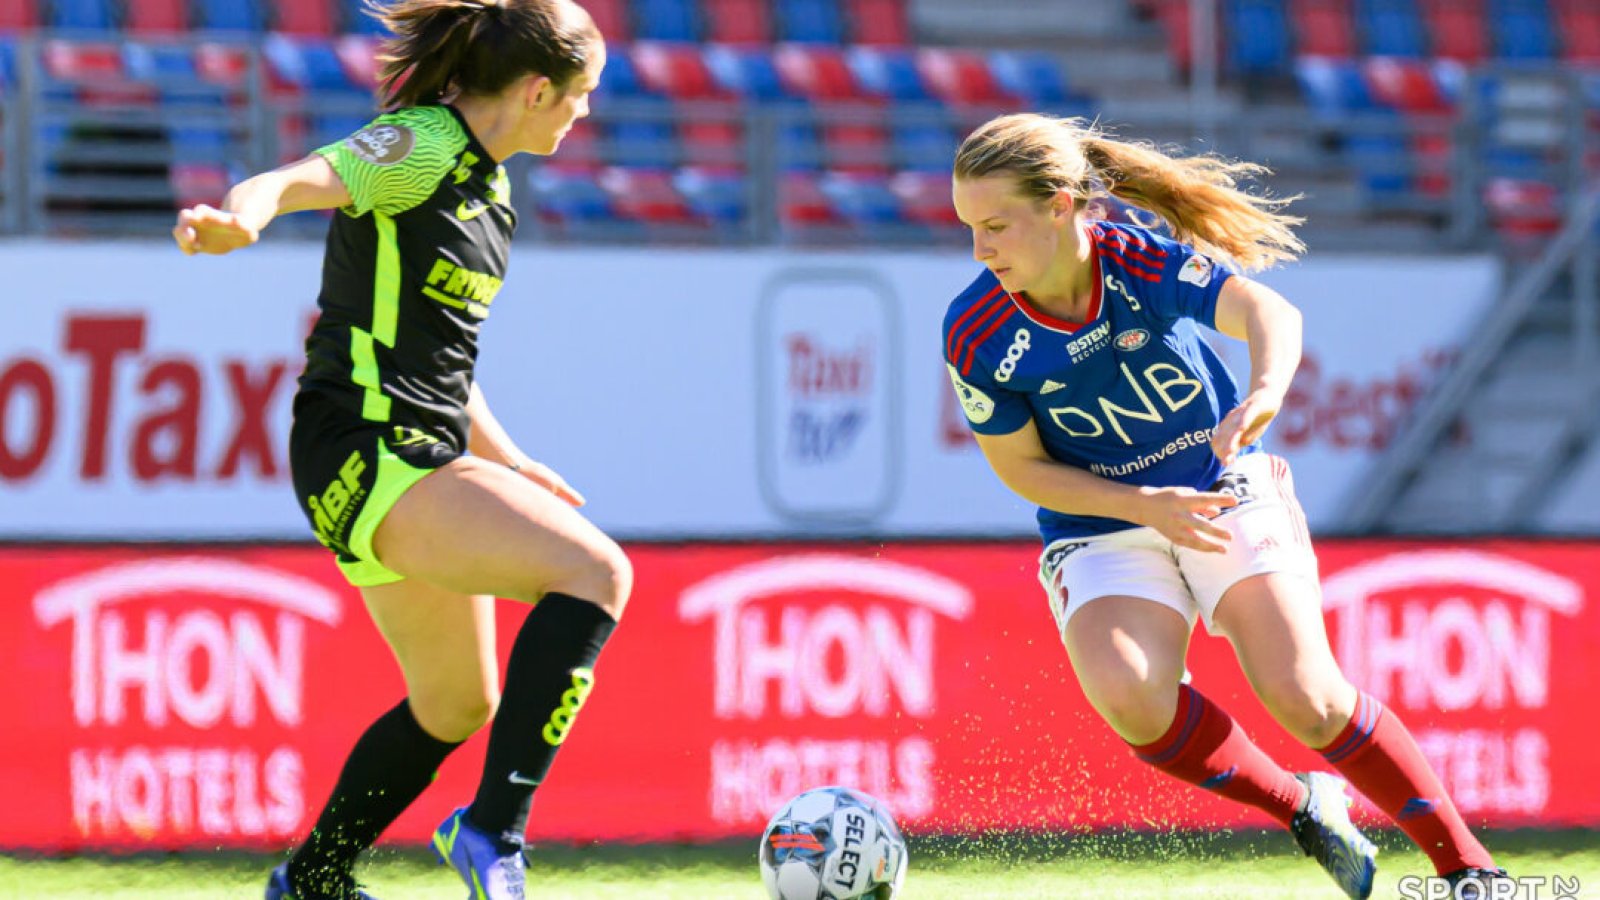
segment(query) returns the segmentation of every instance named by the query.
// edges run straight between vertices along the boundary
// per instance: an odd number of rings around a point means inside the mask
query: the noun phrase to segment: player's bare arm
[[[549,467],[532,459],[520,449],[492,413],[480,386],[475,382],[471,388],[466,408],[470,421],[468,448],[472,454],[488,461],[502,463],[574,507],[581,507],[586,500],[558,474]]]
[[[220,255],[254,244],[267,224],[278,215],[308,210],[337,208],[350,204],[349,192],[326,159],[316,153],[297,161],[247,179],[229,190],[219,209],[203,204],[180,211],[172,233],[180,249],[188,255],[200,253]]]
[[[1229,494],[1197,491],[1187,487],[1145,487],[1117,482],[1052,459],[1046,451],[1032,420],[1016,431],[1006,435],[974,435],[992,469],[1007,487],[1030,502],[1064,513],[1115,518],[1154,528],[1176,544],[1201,551],[1226,552],[1230,534],[1209,520],[1238,501]]]
[[[1216,430],[1212,443],[1214,452],[1224,465],[1232,464],[1240,449],[1258,441],[1278,412],[1300,360],[1302,347],[1302,316],[1285,298],[1267,286],[1241,276],[1234,276],[1225,283],[1218,298],[1215,320],[1219,332],[1247,342],[1251,361],[1251,373],[1246,394],[1238,406],[1227,414]]]

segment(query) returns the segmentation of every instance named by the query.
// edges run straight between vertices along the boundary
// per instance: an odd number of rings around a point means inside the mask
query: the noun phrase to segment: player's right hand
[[[1224,510],[1237,505],[1238,501],[1233,495],[1219,492],[1201,492],[1189,487],[1147,488],[1141,494],[1145,507],[1140,522],[1154,528],[1176,545],[1204,552],[1227,552],[1232,533],[1211,521]]]
[[[255,243],[259,238],[259,229],[246,224],[237,213],[219,210],[203,203],[179,212],[177,223],[171,232],[180,249],[187,255],[201,253],[221,255]]]

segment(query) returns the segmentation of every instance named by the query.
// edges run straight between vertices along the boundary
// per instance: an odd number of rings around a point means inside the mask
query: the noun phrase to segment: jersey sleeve
[[[957,399],[971,429],[979,434],[994,435],[1010,434],[1022,428],[1033,415],[1025,395],[1008,389],[999,384],[988,369],[977,358],[976,348],[954,354],[958,358],[952,359],[949,349],[952,343],[949,339],[952,324],[947,316],[944,332],[946,349],[945,360]]]
[[[350,136],[314,151],[330,163],[352,197],[346,212],[358,216],[373,211],[393,216],[418,205],[431,196],[454,166],[456,157],[467,145],[466,136],[449,111],[442,108],[412,108],[381,116]]]
[[[1155,292],[1155,312],[1170,320],[1189,318],[1214,329],[1217,301],[1224,283],[1234,274],[1233,270],[1221,262],[1197,251],[1188,245],[1151,233],[1145,237],[1164,252],[1160,281]]]

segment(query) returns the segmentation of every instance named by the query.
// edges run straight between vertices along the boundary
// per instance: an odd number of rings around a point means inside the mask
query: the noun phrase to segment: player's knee
[[[1288,676],[1256,685],[1258,696],[1277,722],[1301,743],[1313,748],[1325,746],[1333,741],[1348,721],[1348,714],[1342,714],[1336,701],[1339,692],[1332,690],[1320,690],[1303,684],[1294,678]]]
[[[1093,705],[1107,723],[1125,740],[1135,744],[1149,743],[1158,739],[1168,728],[1176,700],[1163,695],[1170,692],[1163,686],[1130,675],[1129,677],[1098,680],[1092,688],[1085,683],[1085,691]]]
[[[631,562],[623,550],[608,538],[603,538],[588,547],[571,569],[549,586],[548,590],[584,599],[598,606],[614,619],[620,619],[632,589],[634,576]]]
[[[438,740],[455,743],[467,740],[492,719],[499,702],[498,689],[485,687],[479,689],[431,692],[426,694],[413,694],[411,701],[414,715],[423,729]]]

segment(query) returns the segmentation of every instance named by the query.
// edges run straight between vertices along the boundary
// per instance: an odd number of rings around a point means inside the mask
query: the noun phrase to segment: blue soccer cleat
[[[265,900],[377,900],[369,894],[359,889],[352,876],[347,876],[343,884],[335,892],[321,895],[312,895],[304,893],[295,893],[289,882],[286,863],[278,866],[272,871],[265,893]]]
[[[520,848],[507,853],[502,850],[500,842],[476,828],[466,819],[466,808],[459,808],[436,829],[432,839],[432,847],[442,863],[449,865],[462,878],[469,890],[468,900],[525,900],[525,863]]]
[[[1306,855],[1314,857],[1352,900],[1366,900],[1372,893],[1375,878],[1377,849],[1351,822],[1347,809],[1354,801],[1346,794],[1344,781],[1326,772],[1295,775],[1308,787],[1309,797],[1305,809],[1295,814],[1290,825],[1293,836]]]

